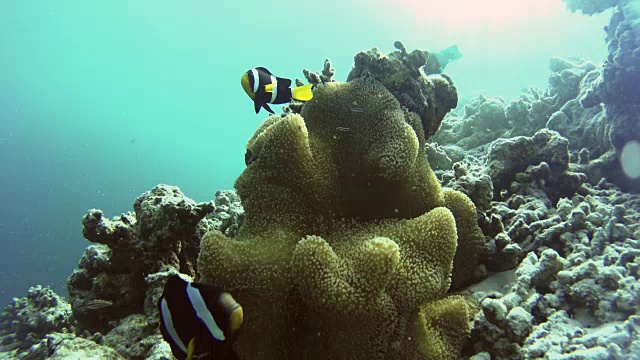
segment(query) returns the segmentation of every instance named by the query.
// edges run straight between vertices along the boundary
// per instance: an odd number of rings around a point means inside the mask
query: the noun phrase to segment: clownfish
[[[177,275],[172,275],[168,280],[157,304],[160,315],[160,329],[163,337],[170,345],[173,354],[178,360],[209,359],[219,359],[234,360],[239,359],[231,347],[243,320],[243,312],[242,308],[229,293],[211,285],[186,281]]]
[[[266,104],[280,104],[290,102],[292,99],[300,101],[309,101],[312,97],[312,84],[291,88],[292,80],[273,76],[270,71],[262,67],[258,67],[249,70],[242,75],[241,82],[242,87],[249,97],[253,100],[256,114],[263,108],[270,113],[274,115],[274,111]]]

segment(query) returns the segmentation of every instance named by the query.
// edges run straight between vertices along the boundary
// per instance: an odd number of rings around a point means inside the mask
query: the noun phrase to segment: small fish
[[[336,127],[336,131],[343,132],[350,132],[350,128],[346,127]]]
[[[174,274],[168,279],[163,292],[157,304],[160,314],[160,327],[164,340],[170,344],[173,354],[178,360],[209,359],[239,359],[231,347],[243,320],[243,312],[242,308],[229,293],[211,285],[187,281]]]
[[[447,64],[456,60],[462,58],[462,54],[461,54],[457,45],[453,45],[437,53],[432,54],[437,60],[440,67],[443,71]]]
[[[364,109],[361,107],[357,106],[353,106],[352,108],[351,106],[351,111],[356,112],[364,112]]]
[[[94,299],[96,300],[91,300],[86,303],[85,307],[90,310],[98,310],[110,307],[113,305],[113,301],[98,299]]]
[[[244,90],[253,101],[256,114],[263,108],[270,113],[274,114],[273,110],[267,104],[278,104],[287,103],[294,99],[300,101],[309,101],[312,97],[312,84],[296,87],[291,90],[292,80],[273,76],[270,71],[263,67],[259,67],[248,70],[242,77],[241,84]]]
[[[254,161],[257,159],[257,155],[256,157],[249,149],[247,149],[245,155],[245,165],[248,166]]]

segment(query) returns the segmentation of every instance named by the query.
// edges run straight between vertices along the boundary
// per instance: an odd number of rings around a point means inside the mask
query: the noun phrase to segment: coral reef
[[[355,56],[355,64],[347,77],[348,81],[365,76],[370,76],[381,82],[385,87],[399,101],[402,106],[419,115],[421,120],[425,138],[429,138],[437,132],[444,117],[449,111],[457,106],[458,99],[456,87],[447,75],[441,74],[426,75],[422,68],[426,64],[429,56],[427,52],[418,49],[408,54],[403,46],[396,45],[400,50],[394,51],[387,55],[383,54],[376,48],[361,52]]]
[[[608,56],[601,71],[591,75],[592,80],[589,89],[580,100],[583,107],[588,108],[599,107],[602,102],[604,106],[605,116],[593,120],[599,128],[606,130],[602,132],[607,138],[604,151],[612,149],[616,156],[607,156],[611,163],[605,165],[609,173],[608,179],[625,188],[638,192],[640,191],[640,178],[632,178],[626,175],[616,160],[620,157],[624,146],[631,142],[640,142],[640,113],[638,109],[640,103],[640,5],[637,1],[627,0],[589,1],[576,1],[566,0],[568,8],[573,11],[579,10],[588,15],[599,12],[611,7],[614,9],[609,25],[605,27]],[[594,171],[597,176],[601,171]]]
[[[550,60],[550,65],[549,87],[544,91],[532,88],[508,104],[501,98],[481,95],[471,100],[469,104],[465,105],[462,116],[452,113],[442,125],[440,131],[433,137],[432,141],[445,145],[455,145],[466,150],[484,150],[488,144],[499,138],[509,138],[517,136],[532,136],[539,130],[545,128],[550,117],[569,102],[584,95],[581,91],[585,91],[591,87],[581,84],[586,76],[594,71],[596,66],[580,58],[565,58],[555,57]]]
[[[568,139],[562,137],[556,132],[543,129],[537,132],[531,137],[520,136],[513,138],[496,140],[489,147],[487,153],[487,172],[493,181],[495,189],[508,189],[512,192],[518,192],[519,182],[529,183],[535,181],[554,204],[558,198],[573,195],[587,178],[584,174],[580,174],[568,172],[569,164]],[[528,170],[525,174],[521,175],[524,170]]]
[[[100,210],[92,209],[83,218],[83,235],[87,240],[98,243],[87,248],[77,268],[68,279],[68,291],[74,314],[81,327],[93,331],[107,331],[110,327],[109,322],[122,318],[130,314],[143,312],[143,306],[147,288],[144,276],[169,268],[175,268],[186,274],[195,275],[195,261],[199,251],[199,239],[196,225],[208,214],[214,212],[214,203],[205,203],[197,204],[184,196],[176,186],[158,185],[152,190],[143,194],[135,200],[134,207],[135,213],[127,213],[113,219],[106,218]],[[93,300],[111,301],[111,306],[93,309],[86,305]],[[207,222],[199,224],[207,228],[199,233],[209,230]]]
[[[573,12],[579,11],[586,15],[591,15],[603,12],[617,5],[621,1],[617,0],[562,0],[565,2],[568,9]]]
[[[197,234],[199,239],[207,231],[211,229],[216,229],[230,237],[235,237],[244,221],[244,209],[242,206],[240,198],[234,190],[218,190],[215,194],[215,198],[213,202],[214,206],[214,210],[202,219],[196,229]]]
[[[78,328],[32,333],[31,347],[20,357],[29,358],[94,357],[108,359],[170,359],[170,350],[157,333],[158,318],[155,304],[167,277],[178,272],[229,287],[252,314],[236,346],[241,357],[263,358],[299,355],[320,350],[334,358],[455,358],[469,333],[470,321],[477,309],[469,297],[448,294],[448,290],[460,288],[484,273],[478,263],[483,241],[474,204],[462,193],[451,190],[442,191],[426,159],[422,119],[405,109],[376,79],[375,71],[344,85],[335,83],[328,59],[321,75],[305,71],[305,75],[318,86],[313,101],[300,108],[304,118],[292,114],[268,118],[248,143],[256,159],[236,182],[248,214],[233,191],[219,191],[214,202],[197,204],[183,195],[177,187],[160,185],[142,195],[134,202],[134,211],[109,219],[99,210],[90,210],[83,219],[83,235],[91,243],[68,281],[69,299]],[[428,79],[418,71],[419,93],[429,101],[430,117],[438,123],[454,104],[449,100],[457,95],[450,79],[437,75]],[[228,245],[247,250],[256,242],[263,245],[219,262],[210,260],[217,254],[229,255]],[[24,345],[7,336],[6,344],[14,349]],[[353,326],[361,321],[371,324],[370,328]],[[216,273],[215,267],[226,267],[225,273]],[[224,283],[232,278],[241,278],[236,283]],[[334,332],[338,323],[344,324],[339,332]],[[301,326],[291,333],[290,324]],[[194,260],[198,253],[201,270]]]
[[[334,82],[335,69],[333,69],[331,63],[329,59],[325,59],[323,69],[320,73],[312,71],[308,69],[303,69],[303,73],[308,82],[312,84],[316,87],[321,85],[325,83]]]
[[[511,288],[501,288],[491,277],[485,284],[473,285],[474,293],[482,303],[482,315],[477,318],[472,335],[473,352],[487,352],[500,358],[534,358],[543,356],[565,356],[575,358],[589,354],[607,354],[621,359],[637,353],[640,343],[640,282],[639,264],[640,258],[640,197],[622,193],[603,183],[599,188],[585,187],[586,196],[576,195],[571,199],[561,199],[555,208],[545,209],[540,215],[547,216],[528,225],[515,225],[510,227],[519,233],[508,232],[512,241],[519,242],[529,253],[518,267]]]
[[[638,262],[640,258],[640,200],[638,196],[623,193],[604,179],[596,186],[581,184],[573,195],[551,200],[553,193],[533,179],[538,167],[530,166],[525,173],[518,173],[511,189],[500,191],[501,201],[494,201],[490,210],[483,214],[482,228],[491,240],[488,244],[489,260],[485,264],[491,272],[511,269],[526,255],[515,271],[508,271],[494,275],[481,284],[472,286],[471,290],[482,303],[482,315],[476,319],[468,354],[487,353],[494,357],[509,359],[555,356],[559,358],[578,358],[592,354],[618,354],[616,358],[628,358],[640,344],[640,334],[636,325],[640,311],[640,276]],[[622,339],[612,345],[597,338],[607,332],[607,337]],[[571,189],[567,184],[557,183],[557,189]],[[616,328],[613,322],[625,322]]]
[[[109,347],[101,345],[91,340],[69,334],[52,333],[49,334],[37,344],[31,347],[25,355],[18,357],[18,359],[23,360],[47,359],[52,360],[87,359],[114,360],[123,360],[128,359],[121,356],[113,349]],[[156,360],[164,359],[160,357]]]
[[[622,146],[637,138],[639,122],[634,97],[639,93],[629,86],[637,86],[632,73],[638,64],[620,63],[637,42],[619,44],[618,40],[627,40],[636,33],[630,32],[637,24],[633,7],[626,1],[616,2],[612,23],[607,29],[610,55],[603,71],[583,60],[572,58],[553,58],[550,63],[549,87],[544,91],[532,89],[508,104],[498,97],[480,96],[465,106],[464,113],[451,112],[444,121],[427,150],[441,184],[464,192],[476,203],[486,243],[488,279],[469,289],[481,303],[482,313],[475,321],[471,341],[463,353],[473,359],[566,358],[633,358],[640,347],[639,317],[640,311],[639,281],[640,235],[637,224],[640,217],[640,198],[622,192],[616,185],[638,192],[635,182],[622,172],[619,159]],[[585,12],[593,12],[600,2],[584,2]],[[492,186],[483,186],[480,179],[489,175]],[[613,71],[621,77],[604,76]],[[626,95],[614,99],[616,92]]]
[[[122,357],[128,359],[149,359],[153,349],[157,354],[159,345],[165,344],[160,334],[157,334],[157,324],[149,322],[147,316],[143,314],[133,314],[121,320],[116,327],[104,336],[100,338],[100,344],[115,350]],[[167,358],[170,358],[171,350],[167,345],[164,349],[164,353]]]
[[[325,59],[323,68],[319,73],[308,69],[303,69],[303,74],[307,81],[317,87],[325,83],[335,82],[335,70],[332,66],[330,59]],[[300,114],[305,103],[304,102],[293,100],[283,108],[283,117],[290,113]],[[302,81],[296,78],[295,80],[296,86],[303,86],[304,84]]]
[[[640,103],[640,97],[637,93],[640,81],[640,67],[637,53],[639,48],[637,31],[640,27],[638,21],[640,14],[637,4],[630,1],[623,1],[627,4],[618,6],[607,29],[607,40],[609,47],[610,55],[605,64],[602,75],[602,81],[599,85],[598,92],[605,103]]]
[[[556,131],[568,141],[570,163],[568,171],[584,173],[591,184],[595,185],[603,176],[625,190],[640,191],[640,180],[631,178],[625,174],[619,160],[624,145],[635,140],[640,132],[637,108],[634,104],[603,103],[598,93],[598,87],[602,72],[592,64],[576,58],[552,58],[550,64],[549,88],[544,92],[532,89],[507,105],[501,98],[479,96],[466,105],[463,114],[453,112],[449,114],[432,140],[440,144],[439,148],[447,156],[437,155],[439,159],[449,159],[452,163],[463,161],[470,163],[469,158],[484,158],[489,147],[495,146],[495,141],[510,141],[517,136],[533,136],[542,128]],[[452,176],[439,174],[442,180]],[[447,166],[446,170],[451,173],[452,168]]]
[[[365,77],[346,83],[329,83],[315,89],[313,100],[306,103],[301,114],[267,118],[248,143],[248,148],[258,158],[241,174],[235,185],[246,209],[245,221],[236,238],[230,239],[216,231],[208,232],[202,240],[198,267],[203,280],[223,286],[243,305],[247,318],[235,345],[236,352],[242,359],[329,358],[339,359],[456,358],[472,312],[466,298],[446,295],[451,283],[465,284],[477,266],[476,256],[484,241],[477,224],[475,207],[464,195],[452,191],[442,192],[422,150],[424,141],[420,120],[413,114],[402,109],[397,100],[376,79]]]
[[[564,0],[571,11],[579,10],[588,15],[604,11],[609,8],[615,8],[610,23],[605,29],[609,56],[605,61],[603,71],[597,87],[597,93],[605,104],[640,104],[640,96],[637,91],[640,87],[640,58],[638,54],[640,47],[639,35],[640,25],[640,5],[633,0],[578,1]]]
[[[509,125],[507,121],[505,110],[506,105],[503,99],[499,97],[489,97],[480,95],[469,102],[464,108],[464,112],[461,116],[454,113],[442,125],[439,132],[434,136],[433,141],[444,145],[454,145],[466,150],[471,150],[485,145],[498,138],[508,136]]]
[[[135,213],[127,213],[109,220],[100,210],[91,209],[83,219],[83,233],[87,240],[99,243],[88,246],[68,284],[69,294],[73,307],[47,288],[31,288],[26,298],[16,300],[5,308],[0,319],[0,353],[19,360],[44,359],[128,359],[163,360],[172,359],[171,350],[157,331],[158,324],[157,301],[161,294],[167,277],[180,271],[196,273],[195,265],[201,237],[206,232],[215,229],[231,237],[236,235],[244,218],[244,212],[237,194],[233,190],[217,191],[214,202],[198,204],[188,198],[175,186],[159,185],[137,198],[134,204]]]
[[[75,332],[75,322],[72,317],[71,306],[63,299],[47,287],[36,286],[29,289],[26,298],[16,298],[0,313],[0,351],[11,351],[15,350],[19,352],[28,350],[31,346],[35,345],[48,334],[53,332],[70,333]]]
[[[491,177],[479,169],[477,163],[461,161],[455,163],[452,167],[453,172],[447,172],[441,173],[443,185],[448,185],[454,190],[460,191],[468,196],[473,202],[478,210],[486,211],[491,208],[491,203],[493,195],[493,185]],[[448,177],[452,175],[454,177]]]
[[[354,57],[355,64],[348,76],[348,81],[361,77],[370,76],[382,82],[386,89],[392,93],[400,103],[410,111],[419,115],[422,122],[422,126],[426,138],[430,137],[437,132],[444,117],[450,110],[456,107],[458,102],[457,91],[452,81],[448,76],[441,73],[447,63],[455,60],[461,56],[456,46],[452,46],[437,54],[431,54],[426,51],[417,50],[407,53],[406,48],[400,41],[396,41],[394,45],[398,49],[387,55],[382,54],[377,48],[361,52]],[[332,67],[330,60],[326,58],[322,72],[315,72],[304,68],[303,73],[308,82],[317,87],[323,84],[334,82],[335,71]],[[284,110],[283,117],[290,113],[300,114],[305,103],[293,101]],[[296,79],[297,86],[303,83]]]
[[[547,90],[530,89],[510,103],[494,96],[479,96],[456,113],[457,91],[435,55],[417,49],[409,53],[400,41],[387,56],[376,49],[358,53],[347,83],[336,82],[329,59],[320,72],[302,71],[307,80],[315,85],[314,98],[307,103],[291,103],[282,116],[271,116],[262,123],[246,145],[255,158],[236,181],[237,191],[218,191],[212,202],[198,203],[185,197],[178,188],[162,184],[139,196],[131,212],[109,219],[99,210],[90,210],[83,219],[83,236],[91,242],[68,281],[70,305],[46,288],[32,288],[26,298],[13,300],[0,317],[0,356],[13,359],[80,358],[160,360],[172,358],[171,350],[158,333],[157,302],[167,277],[177,273],[224,287],[241,303],[247,315],[234,349],[241,359],[455,359],[585,358],[630,359],[640,353],[640,197],[622,192],[618,186],[633,190],[638,181],[625,176],[620,165],[621,149],[640,134],[639,114],[638,5],[628,0],[594,1],[566,0],[569,10],[591,14],[614,8],[611,24],[605,29],[610,54],[602,69],[580,58],[552,58]]]

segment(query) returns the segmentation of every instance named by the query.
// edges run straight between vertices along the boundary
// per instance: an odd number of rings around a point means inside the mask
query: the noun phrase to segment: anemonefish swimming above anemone
[[[243,321],[243,310],[230,294],[211,285],[187,281],[174,274],[168,279],[163,292],[157,304],[160,315],[160,327],[163,338],[169,343],[173,354],[179,360],[212,359],[221,360],[238,360],[237,356],[232,349],[232,344]]]
[[[309,101],[312,97],[312,84],[296,87],[291,90],[292,80],[274,76],[270,71],[263,67],[259,67],[248,70],[241,78],[241,85],[249,97],[253,100],[256,114],[263,108],[273,115],[274,111],[267,104],[281,104],[290,102],[292,99],[300,101]]]

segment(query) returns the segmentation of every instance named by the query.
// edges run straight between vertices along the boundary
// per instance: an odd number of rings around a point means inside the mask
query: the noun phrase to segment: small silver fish
[[[350,132],[350,128],[344,127],[336,127],[336,131],[343,132]]]
[[[113,301],[99,299],[95,299],[95,300],[88,301],[85,305],[86,308],[90,310],[98,310],[103,309],[109,307],[113,305]]]
[[[364,112],[364,109],[362,107],[356,106],[352,106],[351,109],[351,111],[356,112]]]

